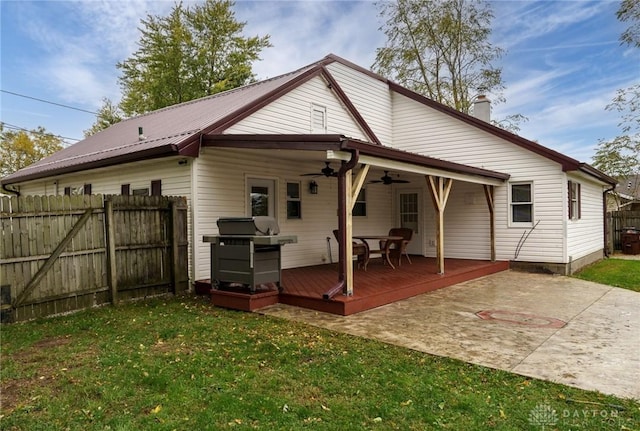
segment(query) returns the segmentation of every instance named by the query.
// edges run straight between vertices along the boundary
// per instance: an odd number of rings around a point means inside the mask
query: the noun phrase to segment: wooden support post
[[[431,197],[438,214],[438,219],[436,227],[436,250],[437,258],[438,274],[444,274],[444,212],[452,185],[453,180],[441,177],[426,176],[426,178],[429,185],[429,189]]]
[[[345,204],[346,210],[346,242],[345,246],[346,250],[345,257],[347,264],[345,278],[346,282],[345,293],[349,296],[353,295],[353,249],[352,245],[353,229],[352,216],[353,200],[351,191],[352,189],[352,176],[350,170],[345,173],[345,188],[348,192],[346,194],[346,200]]]
[[[179,244],[178,244],[180,236],[178,230],[178,216],[177,201],[170,201],[170,218],[169,222],[171,227],[170,232],[171,274],[171,282],[174,295],[178,293],[178,286],[179,282],[178,277],[180,264],[178,255],[179,251]]]
[[[118,295],[116,259],[115,240],[115,228],[113,208],[113,202],[107,198],[104,203],[105,212],[106,244],[107,279],[107,283],[109,287],[111,296],[111,301],[114,306],[118,304]]]
[[[483,185],[484,191],[488,206],[489,210],[490,220],[490,245],[491,261],[494,262],[496,261],[496,252],[495,229],[495,215],[494,190],[494,186],[490,185]]]

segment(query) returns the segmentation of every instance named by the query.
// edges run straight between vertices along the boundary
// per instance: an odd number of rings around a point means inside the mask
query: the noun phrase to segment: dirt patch
[[[49,396],[53,396],[66,385],[73,381],[64,374],[74,366],[61,364],[53,351],[72,342],[71,336],[47,338],[39,341],[10,355],[11,360],[25,364],[30,364],[29,369],[30,377],[5,378],[0,384],[0,397],[1,415],[11,414],[15,409],[39,403],[38,399],[42,396],[42,388],[46,387],[50,392]],[[88,351],[79,352],[73,356],[78,358],[87,355],[95,355],[95,350],[92,346]],[[78,361],[66,360],[67,364],[79,363]]]

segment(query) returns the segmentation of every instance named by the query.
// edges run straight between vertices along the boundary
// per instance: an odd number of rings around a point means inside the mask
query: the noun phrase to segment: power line
[[[0,92],[6,93],[12,95],[29,99],[34,100],[41,102],[58,106],[83,112],[95,115],[99,113],[91,111],[62,104],[42,99],[13,92],[5,90],[0,90]]]
[[[62,140],[68,140],[79,141],[82,139],[60,136],[62,135],[55,135],[52,133],[43,132],[39,132],[35,130],[31,130],[4,122],[0,122],[2,126],[12,130],[24,131],[29,133],[36,134],[43,136],[51,135]]]

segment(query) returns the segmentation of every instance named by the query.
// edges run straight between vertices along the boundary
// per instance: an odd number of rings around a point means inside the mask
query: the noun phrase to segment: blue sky
[[[590,162],[599,139],[610,139],[619,134],[617,115],[604,111],[617,90],[640,81],[640,52],[620,45],[618,38],[625,26],[614,17],[620,3],[611,1],[500,1],[491,3],[494,13],[492,42],[506,51],[499,64],[503,69],[506,102],[494,106],[493,117],[499,118],[518,113],[530,119],[521,126],[521,135],[582,161]],[[1,1],[1,89],[90,111],[97,111],[104,96],[119,101],[118,72],[114,64],[125,59],[135,50],[140,19],[149,14],[164,15],[172,8],[174,1]],[[270,34],[273,47],[262,52],[262,60],[253,66],[258,78],[268,78],[290,71],[333,53],[369,69],[374,60],[376,48],[383,46],[385,41],[375,4],[371,1],[237,1],[235,8],[237,19],[248,22],[245,28],[246,35]],[[0,120],[8,124],[29,129],[41,126],[60,136],[79,139],[95,120],[94,115],[0,92]]]

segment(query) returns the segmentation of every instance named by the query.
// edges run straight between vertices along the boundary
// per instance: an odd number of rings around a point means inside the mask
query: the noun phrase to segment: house
[[[226,216],[273,215],[278,221],[281,233],[296,235],[299,241],[282,248],[283,268],[294,268],[323,264],[339,255],[338,287],[347,295],[353,292],[352,248],[339,248],[335,241],[329,241],[332,230],[339,228],[343,244],[350,244],[352,236],[386,233],[390,227],[403,226],[415,230],[408,253],[437,258],[439,273],[447,273],[443,258],[508,261],[514,267],[568,274],[603,257],[605,195],[617,182],[589,165],[489,124],[487,99],[478,100],[475,110],[484,119],[466,115],[422,96],[333,54],[319,61],[283,75],[215,95],[154,111],[119,123],[1,180],[2,188],[24,194],[155,194],[187,196],[190,213],[190,277],[192,281],[210,277],[209,246],[201,238],[217,233],[216,219]]]
[[[640,174],[624,177],[619,179],[618,184],[613,192],[609,194],[608,205],[608,211],[640,211]]]

